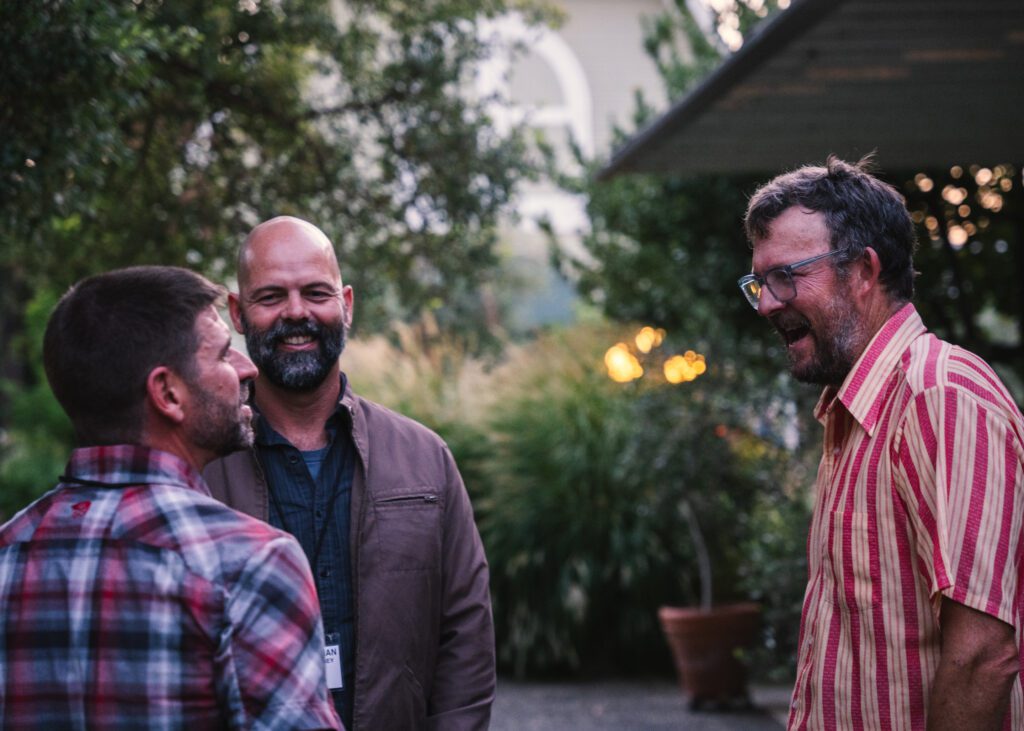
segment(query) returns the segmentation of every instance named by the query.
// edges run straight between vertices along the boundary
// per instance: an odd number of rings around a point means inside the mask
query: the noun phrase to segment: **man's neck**
[[[864,323],[862,341],[859,351],[861,355],[885,324],[907,303],[903,301],[894,300],[887,296],[880,296],[871,301],[863,319]]]
[[[283,389],[269,382],[262,376],[257,378],[255,392],[255,401],[261,415],[273,428],[299,450],[306,451],[322,448],[327,444],[326,422],[337,407],[340,396],[340,372],[333,368],[322,383],[313,390],[304,392]]]

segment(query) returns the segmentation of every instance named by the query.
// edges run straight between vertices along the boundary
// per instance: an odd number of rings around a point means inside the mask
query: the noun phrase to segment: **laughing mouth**
[[[774,323],[776,329],[786,345],[789,346],[809,335],[811,331],[809,324],[803,322],[791,324]]]

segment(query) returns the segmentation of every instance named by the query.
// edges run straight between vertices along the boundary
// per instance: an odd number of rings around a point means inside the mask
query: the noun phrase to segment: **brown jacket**
[[[356,635],[353,728],[368,731],[397,731],[407,729],[487,729],[495,690],[495,655],[488,568],[468,496],[451,453],[440,438],[422,425],[359,397],[347,387],[341,401],[352,417],[352,436],[360,460],[354,476],[351,501],[351,545]],[[266,521],[269,517],[269,497],[265,478],[251,451],[243,451],[212,463],[203,472],[214,496],[238,510]]]

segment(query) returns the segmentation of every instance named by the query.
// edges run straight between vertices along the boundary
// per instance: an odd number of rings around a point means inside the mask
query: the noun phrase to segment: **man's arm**
[[[1020,663],[1015,642],[1013,627],[994,617],[944,597],[942,601],[940,617],[942,636],[941,655],[931,694],[928,715],[928,731],[975,729],[980,731],[1001,729],[1008,709],[1011,691]]]
[[[428,728],[455,731],[488,728],[496,683],[494,634],[489,591],[489,572],[468,495],[451,454],[445,449],[445,458],[447,476],[442,551],[443,569],[440,641],[432,691],[428,703]]]
[[[230,728],[316,730],[342,728],[327,690],[323,659],[324,640],[318,601],[308,563],[297,541],[290,536],[279,534],[268,540],[246,560],[245,566],[234,586],[227,587],[227,625],[223,630],[216,660],[218,667],[218,691]]]
[[[1019,439],[1021,431],[1013,414],[965,388],[940,385],[919,393],[908,407],[898,449],[899,477],[896,482],[907,509],[922,577],[933,597],[942,597],[938,615],[941,640],[939,662],[928,700],[928,729],[1000,728],[1019,667],[1014,629],[1021,630],[1021,614],[1016,602],[1021,565],[1024,506],[1024,456]]]

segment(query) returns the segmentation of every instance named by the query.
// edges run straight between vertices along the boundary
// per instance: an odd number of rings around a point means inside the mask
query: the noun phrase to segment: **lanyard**
[[[333,492],[329,499],[323,527],[316,539],[314,551],[310,559],[310,563],[315,575],[317,575],[318,562],[322,550],[325,537],[330,528],[335,506],[341,493],[340,483],[345,470],[339,468],[333,486]],[[277,496],[268,479],[266,484],[274,507],[280,519],[282,527],[288,533],[295,535],[294,531],[289,527],[282,507]],[[255,451],[265,476],[269,474],[258,448]],[[331,445],[333,449],[336,444],[336,439]],[[314,521],[314,534],[316,529]]]

